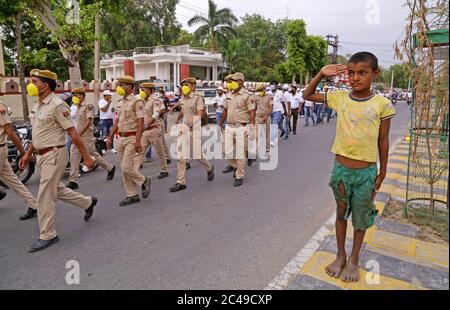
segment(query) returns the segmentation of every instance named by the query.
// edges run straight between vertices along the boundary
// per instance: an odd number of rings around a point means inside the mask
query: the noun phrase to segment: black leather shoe
[[[96,206],[97,202],[97,198],[95,197],[90,197],[92,198],[92,202],[89,208],[87,210],[86,208],[84,219],[85,221],[89,221],[93,214],[94,208]]]
[[[112,170],[108,172],[107,176],[107,180],[109,181],[113,179],[115,175],[116,168],[117,167],[113,166]]]
[[[182,191],[180,190],[184,190],[188,187],[186,185],[180,184],[178,183],[176,184],[172,187],[170,188],[170,192],[174,193],[175,192]]]
[[[171,159],[167,159],[166,161],[168,165],[171,164]]]
[[[4,191],[0,190],[0,200],[4,199],[7,195],[8,194]]]
[[[135,204],[140,202],[140,200],[139,196],[135,195],[137,196],[129,197],[120,202],[119,205],[121,207],[125,207],[130,205]]]
[[[210,181],[214,180],[214,175],[215,177],[214,172],[214,166],[212,166],[211,172],[210,170],[207,174],[207,180]]]
[[[243,179],[235,179],[234,184],[233,186],[236,187],[238,187],[242,185],[243,183]]]
[[[224,174],[233,172],[234,170],[234,169],[231,165],[227,165],[229,166],[225,166],[227,167],[222,171]]]
[[[157,178],[159,179],[163,179],[169,176],[169,173],[167,172],[161,172]]]
[[[150,178],[145,177],[145,180],[143,185],[142,186],[142,196],[145,200],[150,195],[151,187],[151,182]]]
[[[280,137],[282,138],[286,133],[286,131],[282,131]]]
[[[37,252],[45,249],[57,242],[59,241],[59,237],[57,235],[56,237],[50,240],[42,240],[40,239],[31,246],[28,251],[30,253]]]
[[[192,169],[191,168],[191,164],[190,163],[186,163],[186,170]]]
[[[250,166],[257,160],[253,159],[248,159],[247,161],[247,165]]]
[[[29,208],[28,207],[27,213],[19,218],[22,221],[30,219],[36,216],[37,214],[37,210],[36,210]]]
[[[77,183],[73,182],[69,182],[66,187],[67,188],[72,189],[70,190],[75,190],[79,189],[79,187]]]

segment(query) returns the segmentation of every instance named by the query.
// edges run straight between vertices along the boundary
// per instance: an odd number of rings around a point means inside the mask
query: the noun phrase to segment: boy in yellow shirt
[[[389,100],[373,93],[371,89],[372,82],[380,74],[377,57],[368,52],[360,52],[351,57],[347,66],[338,64],[325,66],[317,76],[313,79],[304,93],[304,99],[316,102],[324,102],[328,108],[335,110],[338,116],[336,136],[332,151],[336,154],[336,158],[330,182],[337,204],[336,233],[338,251],[336,260],[326,268],[327,274],[333,277],[340,278],[346,282],[359,282],[359,256],[366,230],[374,225],[374,220],[378,213],[373,201],[386,176],[388,158],[390,122],[396,113],[392,104]],[[352,89],[350,93],[343,91],[330,92],[325,94],[315,93],[316,87],[324,77],[338,76],[344,72],[348,70],[349,82]],[[354,230],[354,235],[352,252],[348,258],[345,249],[347,221],[351,213]],[[377,151],[380,159],[380,170],[377,169]]]

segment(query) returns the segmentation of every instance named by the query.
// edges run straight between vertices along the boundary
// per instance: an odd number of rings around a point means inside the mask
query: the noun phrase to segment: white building
[[[134,76],[136,80],[158,80],[163,82],[179,84],[182,79],[193,76],[199,80],[212,81],[217,81],[219,73],[223,71],[224,65],[222,54],[218,53],[213,53],[206,50],[191,48],[186,44],[181,46],[138,47],[133,50],[123,51],[116,51],[110,54],[103,55],[100,64],[100,68],[106,72],[106,80],[113,82],[119,77],[125,75],[130,75]]]

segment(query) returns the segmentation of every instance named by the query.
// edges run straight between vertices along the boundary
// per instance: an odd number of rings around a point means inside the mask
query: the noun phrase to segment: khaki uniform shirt
[[[185,96],[180,99],[181,105],[181,110],[183,114],[183,124],[187,125],[190,129],[193,125],[193,118],[194,116],[198,116],[198,112],[205,109],[205,106],[204,101],[202,96],[192,93],[191,93],[187,96]]]
[[[32,142],[35,149],[40,150],[51,147],[62,146],[66,144],[66,130],[74,127],[70,117],[70,108],[63,100],[59,98],[53,93],[50,93],[42,102],[39,100],[35,103],[31,111],[30,116],[32,127]]]
[[[266,94],[263,96],[255,95],[254,97],[256,105],[257,110],[256,113],[258,116],[266,116],[271,110],[272,105],[273,107],[273,97],[268,94]]]
[[[94,105],[92,105],[94,104],[82,102],[78,107],[77,112],[75,118],[76,128],[79,133],[86,124],[87,122],[91,122],[91,124],[87,130],[83,133],[82,137],[92,137],[93,135],[93,126],[92,121],[94,118],[94,112],[95,114]]]
[[[132,94],[127,97],[123,99],[119,100],[116,109],[118,117],[118,124],[119,132],[123,133],[130,132],[137,132],[138,120],[139,119],[145,118],[144,103],[141,99],[138,99]]]
[[[225,104],[225,108],[227,111],[227,124],[250,124],[250,111],[256,109],[255,100],[252,95],[242,88],[238,93],[228,92]]]
[[[7,135],[5,129],[2,127],[4,126],[11,123],[10,116],[9,118],[7,106],[1,101],[0,102],[0,144],[6,144],[7,140]]]
[[[155,112],[159,112],[164,109],[165,109],[164,104],[159,98],[153,97],[148,98],[150,99],[145,100],[144,104],[145,106],[145,123],[146,127],[149,123],[149,120]],[[152,124],[151,126],[154,126],[161,127],[161,119],[159,116]]]

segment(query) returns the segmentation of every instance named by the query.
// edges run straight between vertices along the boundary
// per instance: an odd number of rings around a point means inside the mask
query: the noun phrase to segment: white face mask
[[[274,85],[270,85],[270,89],[273,91],[276,90],[276,86]]]

